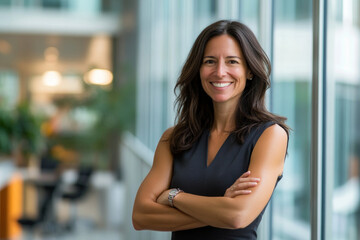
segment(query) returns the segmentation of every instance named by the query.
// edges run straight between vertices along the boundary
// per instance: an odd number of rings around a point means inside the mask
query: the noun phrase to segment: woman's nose
[[[219,62],[216,67],[216,75],[219,77],[223,77],[226,73],[226,67],[224,63],[220,62]]]

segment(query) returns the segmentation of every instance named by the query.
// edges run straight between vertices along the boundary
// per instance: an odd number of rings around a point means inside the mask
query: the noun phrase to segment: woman
[[[266,206],[278,181],[281,180],[288,139],[288,127],[284,124],[285,118],[271,114],[266,110],[264,100],[266,90],[269,86],[270,62],[251,30],[241,23],[232,21],[217,21],[203,30],[194,43],[175,88],[180,91],[177,98],[178,114],[176,126],[165,131],[157,147],[152,168],[138,190],[133,209],[133,224],[136,230],[147,229],[165,231],[172,231],[172,239],[257,239],[256,230]]]

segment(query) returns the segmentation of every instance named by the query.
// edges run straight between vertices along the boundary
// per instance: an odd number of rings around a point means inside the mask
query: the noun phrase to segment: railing
[[[120,147],[120,155],[121,167],[123,172],[125,187],[125,205],[124,238],[122,239],[131,240],[166,240],[170,239],[170,233],[166,232],[148,231],[135,231],[132,225],[132,221],[131,219],[134,200],[139,186],[151,167],[154,153],[130,133],[125,133],[123,136]]]

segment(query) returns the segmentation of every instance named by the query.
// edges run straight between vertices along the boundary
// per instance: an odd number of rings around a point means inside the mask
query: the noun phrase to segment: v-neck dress
[[[226,190],[244,173],[248,170],[251,154],[257,141],[265,129],[275,123],[269,122],[263,124],[258,127],[253,129],[247,136],[243,144],[239,144],[236,140],[235,134],[231,133],[220,148],[211,164],[207,166],[207,161],[209,130],[205,131],[197,142],[192,148],[178,156],[174,157],[173,172],[171,183],[171,188],[179,188],[188,193],[204,196],[223,196]],[[248,227],[241,229],[226,229],[213,227],[209,226],[187,230],[179,231],[172,232],[172,240],[206,240],[248,240],[257,239],[256,231],[266,207]]]

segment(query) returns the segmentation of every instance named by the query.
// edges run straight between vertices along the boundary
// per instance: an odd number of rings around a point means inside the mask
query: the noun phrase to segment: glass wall
[[[360,237],[359,207],[360,197],[359,175],[360,163],[360,133],[358,130],[358,125],[360,121],[360,72],[359,68],[360,62],[360,23],[359,19],[360,9],[360,2],[353,0],[346,1],[334,0],[328,2],[328,28],[327,69],[326,84],[327,102],[326,106],[327,114],[327,129],[326,127],[327,141],[326,161],[328,164],[328,180],[327,184],[333,200],[329,202],[331,213],[330,223],[332,239],[346,240],[359,239]]]
[[[274,194],[272,215],[273,239],[297,239],[301,240],[310,239],[310,180],[311,104],[312,52],[312,26],[311,7],[312,1],[308,0],[276,0],[274,3],[274,12],[273,69],[271,95],[271,106],[274,113],[288,117],[287,124],[292,128],[288,149],[288,155],[285,163],[284,172],[284,177]]]

